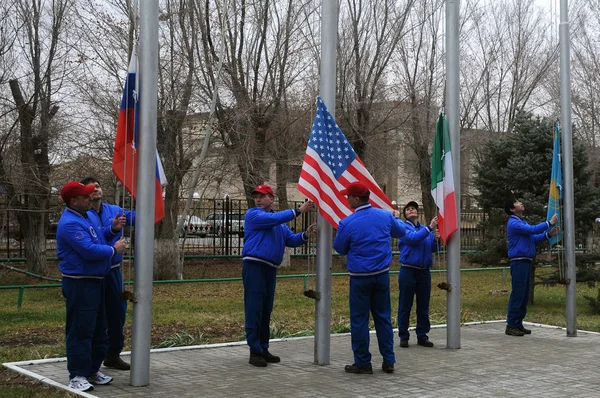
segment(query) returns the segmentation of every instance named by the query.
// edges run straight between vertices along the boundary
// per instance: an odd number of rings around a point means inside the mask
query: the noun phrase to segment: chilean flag
[[[136,84],[137,56],[134,49],[131,58],[122,98],[114,147],[113,161],[112,168],[115,175],[131,195],[136,199],[137,171],[137,165],[138,159],[136,147],[139,139],[138,128],[139,105]],[[162,163],[156,151],[155,207],[154,224],[163,219],[165,215],[164,204],[162,193],[162,186],[167,184]]]

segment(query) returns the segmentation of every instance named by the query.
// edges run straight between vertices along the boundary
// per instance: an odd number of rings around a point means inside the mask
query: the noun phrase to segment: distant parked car
[[[244,235],[244,215],[239,213],[233,213],[229,214],[223,213],[212,213],[207,216],[206,221],[208,225],[208,230],[209,234],[221,237],[226,233],[229,234],[237,234],[241,239]]]
[[[184,223],[184,231],[180,232],[180,237],[183,237],[186,232],[189,237],[190,235],[197,236],[202,238],[207,236],[208,232],[208,223],[204,220],[199,217],[195,216],[186,216]],[[177,219],[178,224],[182,216],[180,215]]]

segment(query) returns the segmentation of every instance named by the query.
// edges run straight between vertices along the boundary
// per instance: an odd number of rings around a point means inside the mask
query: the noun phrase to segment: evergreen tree
[[[507,256],[505,228],[507,217],[503,210],[504,201],[509,198],[521,199],[525,206],[524,218],[531,223],[538,223],[545,220],[549,189],[553,147],[554,122],[547,118],[540,118],[528,112],[520,112],[515,118],[511,131],[487,142],[481,151],[476,165],[474,183],[479,192],[478,200],[489,218],[483,226],[486,238],[482,245],[480,254],[472,256],[472,261],[484,264],[496,264]],[[582,143],[574,138],[573,143],[573,163],[575,214],[575,228],[577,237],[585,237],[596,217],[600,216],[599,189],[591,185],[590,174],[587,170],[588,162],[586,151]]]

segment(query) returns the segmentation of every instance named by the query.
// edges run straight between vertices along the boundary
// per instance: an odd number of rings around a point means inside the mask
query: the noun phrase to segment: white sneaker
[[[112,377],[104,375],[101,371],[97,371],[96,373],[88,378],[89,382],[93,384],[100,385],[105,385],[111,382],[113,379]]]
[[[69,380],[69,382],[68,387],[74,390],[83,392],[85,391],[89,391],[93,390],[93,387],[85,377],[81,376],[75,376],[75,377]]]

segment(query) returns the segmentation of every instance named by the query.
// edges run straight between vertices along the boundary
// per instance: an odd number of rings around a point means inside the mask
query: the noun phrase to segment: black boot
[[[117,369],[120,370],[130,370],[130,364],[127,363],[121,359],[119,354],[109,353],[105,356],[104,365],[106,367]]]
[[[261,367],[265,367],[267,366],[267,362],[261,353],[255,353],[251,352],[250,354],[249,363],[254,366]]]
[[[370,364],[362,366],[357,365],[354,363],[355,364],[345,366],[345,372],[349,373],[364,374],[371,374],[373,373],[372,369],[372,365]]]
[[[279,363],[280,361],[280,357],[278,356],[276,356],[267,351],[262,353],[262,357],[264,358],[266,362],[271,363]]]
[[[507,325],[505,332],[506,335],[515,336],[524,336],[525,333],[522,331],[517,327],[508,327]]]
[[[526,328],[522,326],[517,328],[526,335],[529,334],[530,334],[533,332],[529,329]]]

